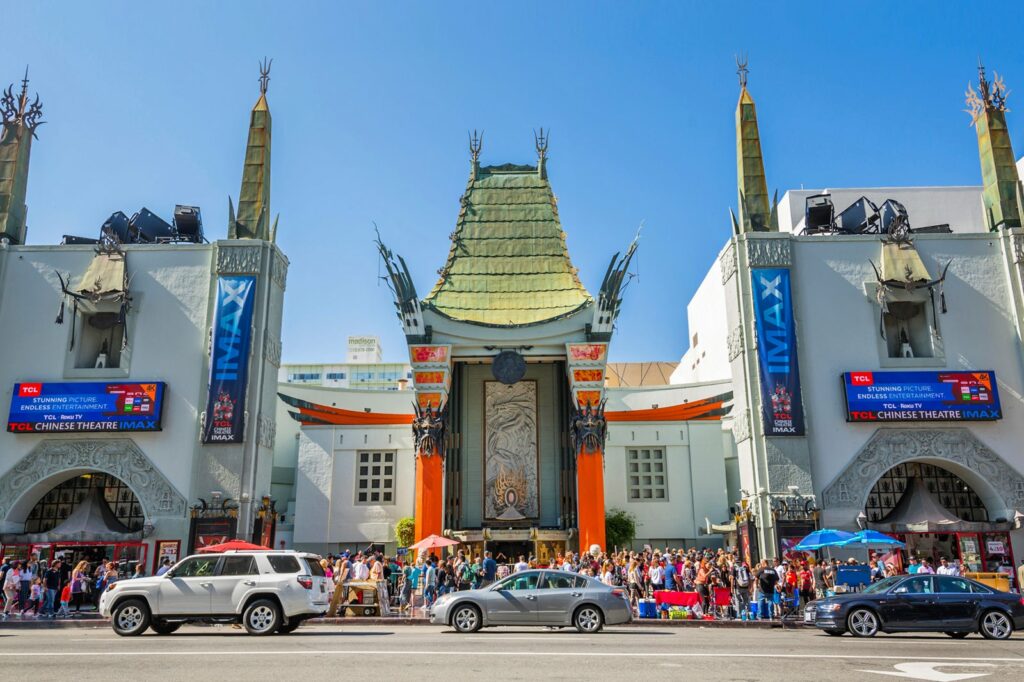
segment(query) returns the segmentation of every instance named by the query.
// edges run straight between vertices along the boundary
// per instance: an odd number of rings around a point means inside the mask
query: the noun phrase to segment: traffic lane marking
[[[893,666],[898,672],[873,670],[857,670],[861,672],[935,682],[952,682],[988,676],[993,672],[967,673],[948,673],[935,669],[939,667],[958,667],[962,668],[973,667],[996,668],[993,663],[977,663],[969,662],[945,663],[930,661],[899,663]]]
[[[587,657],[666,658],[670,659],[701,658],[793,659],[821,660],[882,660],[952,662],[995,662],[1016,664],[1024,666],[1024,656],[1005,658],[938,657],[923,655],[882,656],[874,655],[744,653],[732,651],[712,652],[622,652],[509,650],[505,651],[454,650],[321,649],[296,648],[285,650],[219,650],[201,651],[191,650],[163,651],[159,650],[141,651],[21,652],[0,652],[0,658],[85,657],[112,657],[210,656],[293,656],[299,653],[307,655],[388,655],[396,653],[424,656],[454,656],[498,657],[505,656]]]

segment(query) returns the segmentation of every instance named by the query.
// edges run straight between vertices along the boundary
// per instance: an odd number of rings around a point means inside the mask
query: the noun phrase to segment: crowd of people
[[[25,560],[5,558],[0,566],[0,585],[2,589],[2,617],[5,621],[11,616],[45,618],[70,617],[80,614],[83,608],[95,610],[100,596],[108,584],[119,579],[118,566],[112,561],[99,560],[92,562],[83,559],[77,562],[67,561],[61,558],[49,562],[34,555]],[[140,577],[144,572],[144,567],[140,562],[135,568],[133,577]]]

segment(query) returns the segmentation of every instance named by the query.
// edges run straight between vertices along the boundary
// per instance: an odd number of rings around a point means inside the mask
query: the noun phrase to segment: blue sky
[[[109,213],[147,207],[169,219],[175,203],[201,205],[208,239],[226,237],[227,195],[237,198],[249,111],[257,96],[257,59],[274,58],[269,96],[274,121],[272,211],[281,213],[278,243],[291,260],[283,336],[286,362],[341,360],[347,334],[379,334],[388,359],[404,359],[404,343],[387,288],[379,284],[372,221],[376,221],[388,245],[407,258],[421,296],[430,289],[444,261],[468,171],[467,130],[485,129],[483,163],[534,162],[532,128],[552,128],[549,169],[573,261],[593,294],[612,254],[627,245],[641,221],[645,231],[611,352],[614,361],[677,360],[687,347],[685,305],[730,234],[728,208],[736,204],[734,112],[738,91],[733,54],[749,53],[751,90],[757,102],[769,188],[979,184],[976,141],[962,102],[979,55],[1015,89],[1024,89],[1024,56],[1018,47],[1024,3],[885,2],[881,3],[435,2],[181,2],[9,3],[1,10],[0,82],[19,81],[27,60],[48,121],[34,146],[29,191],[29,243],[56,243],[66,233],[94,236]],[[1008,114],[1018,154],[1024,151],[1024,110]]]

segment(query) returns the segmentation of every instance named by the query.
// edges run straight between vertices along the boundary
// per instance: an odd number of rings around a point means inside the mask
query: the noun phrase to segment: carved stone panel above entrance
[[[998,496],[1002,509],[989,509],[990,513],[1024,508],[1024,477],[981,441],[966,427],[909,429],[880,428],[836,479],[823,490],[823,500],[826,507],[862,509],[875,482],[895,465],[910,461],[924,461],[942,466],[944,462],[949,464],[954,472],[963,477],[971,476],[980,478],[988,488]],[[977,489],[978,494],[984,496],[984,489]]]
[[[0,478],[0,522],[22,522],[25,518],[8,518],[16,504],[20,508],[19,500],[38,484],[64,472],[78,472],[99,471],[115,476],[130,487],[141,503],[147,519],[158,517],[173,517],[184,518],[187,504],[186,500],[155,467],[138,446],[130,439],[84,439],[80,440],[44,440]],[[31,509],[37,500],[26,500],[27,509]]]

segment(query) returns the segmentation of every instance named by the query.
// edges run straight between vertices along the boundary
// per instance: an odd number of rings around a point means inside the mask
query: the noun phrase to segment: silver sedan
[[[560,627],[573,626],[582,633],[597,633],[605,624],[614,625],[632,621],[632,612],[626,590],[608,586],[590,577],[558,570],[530,570],[513,574],[485,588],[444,594],[429,608],[429,617],[432,624],[451,625],[457,632],[475,632],[482,627],[535,625]]]

